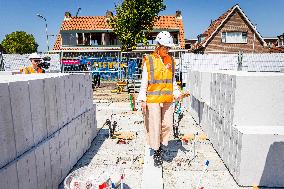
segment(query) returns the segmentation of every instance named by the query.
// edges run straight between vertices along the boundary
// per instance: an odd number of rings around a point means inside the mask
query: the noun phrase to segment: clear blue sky
[[[114,3],[119,1],[117,0],[34,0],[0,0],[0,42],[4,39],[5,35],[17,30],[22,30],[34,35],[39,46],[38,50],[43,51],[47,50],[46,43],[45,26],[44,21],[37,17],[36,14],[39,13],[45,16],[48,22],[48,34],[57,34],[64,16],[64,12],[69,11],[72,15],[76,14],[77,8],[81,6],[80,16],[88,16],[105,15],[106,10],[114,10]],[[284,0],[165,0],[165,4],[167,5],[167,9],[161,13],[165,15],[170,14],[174,14],[177,9],[182,11],[184,25],[185,35],[186,38],[195,38],[207,28],[212,18],[214,20],[235,4],[238,3],[243,10],[253,23],[253,24],[257,24],[257,28],[263,37],[276,37],[284,32],[284,26],[283,22],[284,18],[284,13],[283,6]],[[49,44],[52,48],[56,37],[51,37]]]

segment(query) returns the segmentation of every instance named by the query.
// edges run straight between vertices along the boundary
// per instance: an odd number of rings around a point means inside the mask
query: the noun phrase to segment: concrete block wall
[[[65,178],[70,170],[90,146],[92,141],[97,134],[96,127],[95,105],[92,99],[91,76],[82,74],[33,74],[29,75],[6,75],[0,76],[0,146],[1,153],[0,160],[0,180],[6,188],[58,188],[58,184]]]
[[[190,111],[194,118],[203,129],[208,136],[213,146],[239,185],[246,186],[251,186],[256,183],[260,186],[277,187],[284,187],[284,175],[283,171],[284,167],[283,159],[284,155],[284,122],[283,118],[284,112],[284,86],[280,84],[284,82],[284,74],[280,73],[257,73],[226,71],[210,72],[205,72],[193,71],[189,73],[189,88],[191,96],[189,103]],[[208,93],[205,94],[204,90]]]

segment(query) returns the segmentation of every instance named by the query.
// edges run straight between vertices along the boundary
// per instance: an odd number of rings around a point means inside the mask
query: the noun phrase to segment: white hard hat
[[[37,53],[33,53],[29,55],[29,59],[41,59],[40,55],[37,54]]]
[[[157,43],[164,46],[168,47],[172,47],[175,46],[173,42],[173,39],[171,35],[168,31],[163,31],[159,33],[156,38]]]

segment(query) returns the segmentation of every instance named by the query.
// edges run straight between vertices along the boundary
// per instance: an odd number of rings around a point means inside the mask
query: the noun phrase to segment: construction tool
[[[130,106],[132,111],[137,111],[136,107],[135,106],[135,98],[133,94],[130,94],[129,101],[130,99]]]
[[[200,185],[204,175],[208,168],[209,164],[209,160],[205,160],[204,166],[203,170],[198,179],[196,183],[196,189],[200,189]]]
[[[175,104],[175,109],[173,117],[174,117],[173,132],[174,138],[179,138],[179,130],[178,130],[180,122],[182,119],[184,115],[181,109],[181,103],[180,101],[176,101]],[[175,118],[175,114],[177,114],[177,121]]]
[[[178,130],[179,126],[179,125],[181,121],[184,116],[184,114],[182,110],[182,104],[181,106],[182,100],[182,99],[188,96],[190,96],[190,94],[188,93],[183,93],[181,96],[181,98],[175,102],[175,109],[173,117],[174,122],[173,127],[173,134],[175,139],[176,137],[176,139],[180,137],[179,128]],[[177,120],[175,120],[175,113],[177,116]]]
[[[114,138],[115,130],[117,126],[117,122],[115,121],[114,120],[112,125],[111,122],[108,118],[105,123],[104,122],[103,126],[107,125],[109,129],[109,138]]]
[[[109,138],[112,137],[111,130],[112,132],[111,125],[111,121],[108,119],[105,120],[107,121],[103,124],[103,128],[106,124],[108,126],[109,130]]]

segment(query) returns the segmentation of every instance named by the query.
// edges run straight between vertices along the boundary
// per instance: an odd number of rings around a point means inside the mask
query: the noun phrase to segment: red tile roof
[[[217,19],[211,23],[207,30],[205,32],[204,31],[202,35],[206,36],[204,40],[199,44],[197,45],[202,46],[206,42],[217,29],[223,22],[232,11],[233,9],[233,7],[231,8]]]
[[[280,47],[272,47],[269,49],[271,53],[284,53],[284,46]]]
[[[86,31],[91,30],[89,31],[98,30],[111,30],[111,28],[107,23],[106,16],[82,16],[78,17],[70,17],[70,18],[63,21],[60,30],[81,30]],[[184,39],[184,32],[182,19],[177,17],[173,15],[168,15],[170,16],[159,16],[158,20],[156,21],[154,25],[154,29],[177,29],[179,30],[179,34],[180,44],[181,48],[184,48],[185,44]],[[61,37],[60,33],[59,33],[56,39],[56,41],[54,45],[54,50],[61,50]]]
[[[61,26],[60,30],[104,30],[111,29],[111,27],[107,24],[106,17],[107,16],[81,16],[79,17],[71,17],[70,19],[66,20],[63,21]]]
[[[205,36],[204,40],[199,43],[195,44],[193,48],[196,49],[198,49],[206,46],[208,42],[214,35],[214,34],[218,29],[218,28],[222,26],[223,24],[235,10],[238,10],[244,17],[251,26],[253,26],[252,24],[244,13],[241,9],[238,4],[237,4],[228,10],[217,19],[211,23],[207,30],[202,34],[200,34]],[[265,43],[263,39],[256,29],[253,27],[252,27],[253,29],[262,41]]]

